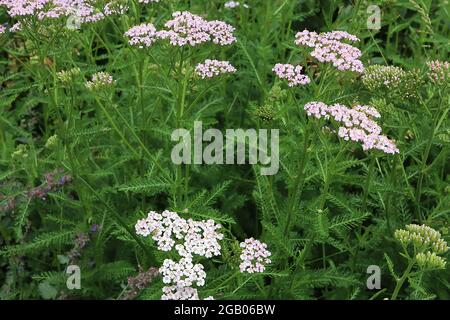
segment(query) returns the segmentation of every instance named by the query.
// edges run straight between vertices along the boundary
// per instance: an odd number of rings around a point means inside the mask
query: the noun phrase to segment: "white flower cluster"
[[[91,81],[86,81],[85,85],[88,90],[95,91],[101,90],[108,87],[112,86],[115,84],[115,80],[113,78],[109,73],[105,72],[96,72],[92,77]]]
[[[271,260],[267,257],[271,256],[271,252],[267,250],[267,244],[261,242],[253,238],[249,238],[240,244],[240,246],[243,250],[240,257],[241,261],[240,268],[240,272],[256,273],[265,271],[265,265],[271,263]]]
[[[195,221],[191,219],[186,220],[180,217],[177,213],[166,210],[160,214],[156,212],[152,211],[148,214],[147,218],[138,221],[135,226],[137,235],[147,236],[151,234],[153,240],[157,241],[159,250],[166,251],[170,251],[175,247],[180,256],[190,258],[194,254],[208,258],[220,255],[220,251],[221,247],[218,241],[223,239],[223,235],[216,231],[222,227],[211,220]],[[180,243],[176,244],[177,241],[181,241]]]
[[[170,259],[166,259],[163,264],[159,271],[163,276],[163,282],[166,284],[174,284],[179,287],[183,288],[190,287],[194,284],[198,286],[203,286],[205,283],[206,273],[205,273],[203,265],[199,264],[194,264],[191,258],[182,258],[178,263]]]
[[[237,8],[241,6],[241,3],[237,1],[228,1],[224,4],[224,8],[228,9],[232,9]],[[244,3],[242,6],[245,8],[249,8],[249,6],[248,5]]]
[[[158,245],[158,249],[166,252],[175,249],[182,258],[177,262],[170,259],[165,260],[159,271],[163,276],[163,283],[173,285],[164,287],[162,298],[164,300],[198,300],[198,296],[197,289],[191,287],[192,285],[201,286],[205,284],[206,273],[202,264],[193,264],[193,255],[209,258],[220,255],[221,246],[218,241],[223,239],[223,235],[217,231],[222,227],[211,220],[195,221],[191,219],[186,220],[180,217],[177,213],[166,210],[160,214],[151,210],[146,219],[139,220],[135,225],[136,233],[143,236],[147,236],[151,235]]]

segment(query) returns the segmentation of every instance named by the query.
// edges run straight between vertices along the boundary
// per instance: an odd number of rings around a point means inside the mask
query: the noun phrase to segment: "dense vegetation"
[[[248,0],[235,7],[223,0],[99,1],[0,0],[0,299],[160,299],[164,285],[179,286],[164,290],[166,297],[188,297],[226,299],[450,299],[450,271],[447,265],[450,221],[449,151],[450,133],[448,112],[450,107],[449,82],[450,15],[447,1],[416,0],[352,1]],[[170,139],[175,128],[194,131],[194,121],[201,121],[204,129],[279,129],[279,171],[272,175],[261,175],[262,164],[174,164],[171,154],[177,142]],[[209,233],[183,244],[188,253],[165,242],[173,234],[160,235],[164,227],[181,238],[202,228]],[[240,256],[248,238],[248,244],[264,256],[261,266],[250,270]],[[81,289],[67,288],[67,267],[77,265],[81,273]],[[197,267],[189,285],[173,279],[170,270],[190,270],[192,262]],[[378,266],[381,271],[380,288],[367,288],[368,266]],[[207,59],[225,61],[217,77],[207,73],[215,66],[197,66]],[[186,41],[182,18],[193,19],[195,37]],[[367,8],[377,4],[381,17],[381,29],[370,28],[374,11]],[[333,45],[350,53],[351,57],[325,56]],[[364,123],[371,127],[369,133],[358,128]],[[158,224],[165,210],[167,225]],[[181,17],[176,11],[192,12]],[[346,116],[360,118],[344,122]]]

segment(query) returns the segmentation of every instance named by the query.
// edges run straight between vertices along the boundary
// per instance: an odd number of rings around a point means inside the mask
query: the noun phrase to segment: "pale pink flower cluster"
[[[51,19],[57,19],[63,17],[75,16],[81,24],[82,23],[96,22],[103,19],[107,16],[114,14],[120,14],[124,13],[128,10],[127,6],[120,4],[120,2],[116,0],[103,1],[95,0],[0,0],[0,6],[5,7],[7,12],[10,17],[15,18],[34,17],[40,20]],[[98,5],[103,5],[102,9],[98,9]]]
[[[240,256],[241,261],[240,268],[241,272],[256,273],[265,272],[265,265],[272,263],[269,257],[271,256],[271,252],[267,250],[267,244],[261,242],[252,238],[250,238],[239,244],[243,250]]]
[[[0,24],[0,34],[2,34],[6,32],[7,28],[7,26],[3,24]]]
[[[157,39],[157,33],[156,29],[153,24],[147,23],[140,24],[142,25],[135,26],[128,30],[124,35],[130,38],[129,43],[130,45],[137,46],[140,48],[147,47],[151,46]]]
[[[360,50],[353,46],[343,42],[340,40],[345,40],[353,42],[360,40],[355,36],[343,31],[335,31],[317,34],[319,33],[304,30],[304,31],[297,33],[295,43],[297,45],[307,46],[314,49],[310,54],[314,58],[321,62],[331,62],[338,70],[343,71],[349,70],[360,73],[364,72],[364,67],[362,63],[359,59],[362,55]]]
[[[153,3],[157,3],[161,1],[159,0],[140,0],[137,2],[145,4]]]
[[[163,288],[162,300],[180,300],[187,299],[198,300],[198,296],[197,289],[190,287],[194,285],[199,286],[204,286],[206,275],[203,265],[193,263],[193,255],[197,255],[208,258],[220,255],[221,246],[218,241],[223,239],[223,235],[217,231],[222,227],[211,220],[195,221],[191,219],[186,220],[180,217],[177,213],[166,210],[160,214],[151,210],[146,218],[138,221],[135,226],[136,233],[143,236],[150,236],[158,243],[158,249],[164,251],[169,251],[174,248],[182,258],[177,262],[170,259],[165,260],[159,271],[163,276],[163,283],[172,285]]]
[[[310,83],[310,78],[306,75],[302,74],[301,72],[303,68],[299,65],[283,64],[277,63],[272,70],[280,79],[286,79],[288,82],[288,86],[291,87],[302,85],[306,85],[306,84]]]
[[[322,118],[327,119],[331,118],[342,125],[338,130],[338,136],[347,141],[349,140],[362,143],[363,150],[377,149],[389,154],[400,153],[394,142],[390,140],[385,136],[381,134],[382,130],[373,118],[380,118],[379,112],[374,108],[370,106],[362,106],[358,105],[353,108],[349,108],[340,104],[335,104],[329,106],[322,102],[310,102],[305,105],[304,108],[308,115],[318,119]]]
[[[231,65],[230,62],[226,61],[222,61],[207,59],[202,63],[198,64],[195,69],[196,73],[203,79],[207,78],[211,78],[222,74],[229,73],[234,73],[236,72],[236,68]]]
[[[208,21],[199,16],[186,11],[182,12],[176,12],[172,14],[173,19],[166,22],[165,27],[168,29],[164,31],[160,31],[159,36],[163,39],[169,39],[170,43],[175,46],[181,46],[188,45],[192,46],[211,41],[216,44],[223,45],[228,45],[234,43],[236,39],[233,34],[235,28],[224,22],[216,20],[214,21]]]
[[[224,22],[216,20],[214,21],[208,21],[197,15],[185,11],[183,12],[174,12],[172,15],[173,19],[166,22],[165,25],[166,30],[156,31],[153,25],[147,24],[134,27],[128,31],[125,35],[131,37],[130,44],[135,45],[144,43],[148,46],[158,40],[163,40],[168,39],[173,46],[186,46],[184,45],[194,46],[210,41],[215,44],[224,46],[234,43],[236,39],[233,34],[235,28]],[[133,40],[133,35],[139,37],[138,41]],[[145,33],[149,28],[152,32]]]
[[[448,61],[444,61],[434,60],[436,61],[431,61],[427,62],[428,69],[429,69],[427,74],[430,80],[436,83],[443,82],[450,80],[450,64]]]
[[[87,89],[95,91],[95,90],[99,90],[113,85],[115,82],[114,78],[109,73],[105,72],[98,72],[93,75],[91,81],[87,81],[85,85]]]

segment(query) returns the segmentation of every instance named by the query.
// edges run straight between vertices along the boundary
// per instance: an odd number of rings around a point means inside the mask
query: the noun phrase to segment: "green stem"
[[[307,155],[307,151],[309,146],[309,124],[306,124],[304,136],[303,149],[302,147],[301,159],[297,176],[294,182],[294,186],[293,191],[290,196],[288,202],[289,206],[288,207],[288,212],[286,222],[283,233],[286,238],[288,235],[293,213],[295,209],[295,204],[297,200],[301,195],[302,188],[304,181],[304,176],[306,164]]]
[[[393,293],[391,297],[391,300],[396,300],[396,299],[401,288],[403,284],[410,274],[413,266],[414,266],[415,262],[415,260],[413,259],[411,259],[407,267],[407,268],[400,279],[397,280],[397,283]]]

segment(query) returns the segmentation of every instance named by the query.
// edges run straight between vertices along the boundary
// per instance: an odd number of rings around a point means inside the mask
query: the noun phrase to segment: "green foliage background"
[[[223,10],[223,0],[165,1],[155,5],[137,5],[132,0],[130,13],[71,31],[64,28],[65,20],[55,23],[34,21],[32,26],[17,34],[0,35],[0,200],[3,206],[10,199],[17,199],[14,211],[0,211],[0,299],[56,298],[60,297],[97,299],[118,298],[126,287],[127,277],[137,275],[139,268],[158,267],[167,255],[157,251],[153,241],[134,235],[134,223],[149,211],[170,209],[196,219],[212,218],[224,226],[223,255],[206,263],[207,279],[200,296],[212,295],[217,299],[389,299],[398,280],[394,274],[401,274],[407,264],[392,233],[410,223],[424,223],[440,231],[447,240],[450,219],[449,154],[449,86],[434,86],[425,76],[427,60],[449,60],[449,1],[342,1],[248,0],[249,9]],[[209,165],[174,166],[169,157],[174,144],[169,137],[174,128],[192,128],[195,120],[201,120],[206,128],[280,128],[280,172],[274,176],[261,176],[256,165]],[[336,72],[306,56],[293,42],[295,33],[306,28],[311,31],[345,30],[358,36],[364,64],[396,65],[412,72],[419,79],[396,91],[367,91],[358,75]],[[219,48],[208,44],[184,50],[165,45],[155,45],[144,51],[129,46],[122,33],[141,22],[151,22],[160,27],[175,10],[186,10],[236,26],[237,44]],[[339,140],[322,122],[308,120],[302,108],[306,102],[319,100],[327,103],[370,104],[380,110],[383,131],[396,141],[401,153],[394,156],[362,151],[361,146]],[[399,293],[401,299],[450,299],[450,269],[446,270],[412,274]],[[263,275],[238,274],[238,242],[251,236],[266,242],[273,254],[273,262]],[[84,232],[92,239],[81,255],[82,290],[69,291],[65,288],[67,253],[73,248],[75,235]],[[229,59],[239,72],[218,80],[201,80],[188,77],[195,65],[206,58]],[[276,80],[271,70],[275,63],[300,63],[314,80],[309,86],[293,89]],[[44,174],[60,168],[73,177],[73,181],[41,200],[27,198],[26,191],[42,184]],[[93,93],[85,89],[84,81],[97,71],[107,71],[115,77],[115,89]],[[378,265],[382,268],[382,291],[366,289],[367,266]],[[368,5],[381,6],[382,28],[378,31],[367,29]],[[78,66],[82,73],[69,85],[60,84],[55,73]],[[159,277],[138,298],[159,300],[163,283]],[[7,14],[0,9],[0,22],[7,22]],[[89,232],[93,223],[101,226],[96,233]],[[58,137],[52,145],[46,143],[54,134]]]

